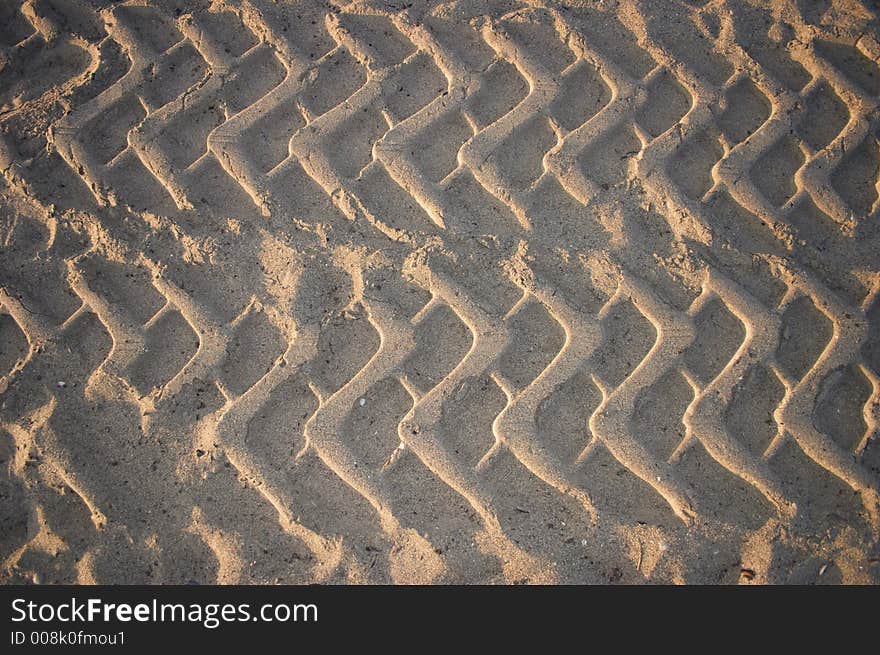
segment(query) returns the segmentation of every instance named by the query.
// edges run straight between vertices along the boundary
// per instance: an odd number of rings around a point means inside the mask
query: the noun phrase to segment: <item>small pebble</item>
[[[67,386],[65,381],[58,381],[56,385],[59,388],[63,388]]]
[[[362,408],[366,403],[366,399],[364,398],[360,398],[359,403],[359,404]]]

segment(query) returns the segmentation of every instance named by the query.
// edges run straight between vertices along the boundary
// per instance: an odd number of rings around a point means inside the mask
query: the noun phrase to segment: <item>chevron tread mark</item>
[[[0,539],[3,582],[266,583],[878,582],[880,363],[878,356],[880,169],[880,18],[870,3],[722,0],[707,3],[631,0],[605,5],[428,0],[394,11],[378,0],[179,3],[168,0],[29,0],[4,3],[0,20],[0,512],[10,529]]]

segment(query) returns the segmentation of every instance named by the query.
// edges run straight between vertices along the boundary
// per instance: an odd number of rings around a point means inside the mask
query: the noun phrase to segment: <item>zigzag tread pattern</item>
[[[857,0],[819,10],[794,1],[620,2],[608,4],[423,2],[393,12],[383,2],[125,2],[29,0],[5,8],[0,84],[3,261],[0,265],[0,449],[4,462],[2,580],[37,582],[816,582],[877,582],[880,529],[880,230],[880,33],[876,11]]]

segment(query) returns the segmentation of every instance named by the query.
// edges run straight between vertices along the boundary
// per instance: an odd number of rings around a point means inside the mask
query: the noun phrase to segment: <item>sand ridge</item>
[[[2,576],[6,582],[875,582],[880,574],[877,424],[880,404],[877,133],[880,45],[876,12],[861,2],[415,2],[124,2],[30,0],[5,7],[0,88],[3,254],[0,270],[0,445],[4,454]]]

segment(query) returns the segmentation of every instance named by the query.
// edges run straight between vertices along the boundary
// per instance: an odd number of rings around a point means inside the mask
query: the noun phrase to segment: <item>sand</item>
[[[802,1],[341,2],[28,0],[2,3],[0,30],[0,581],[14,583],[880,583],[880,204],[878,200],[880,69],[878,13],[860,0]]]

